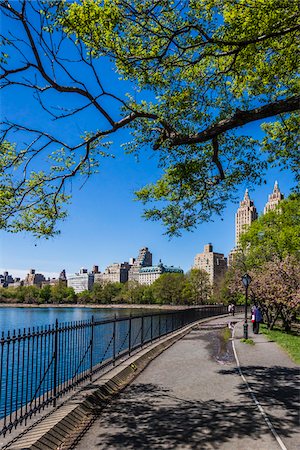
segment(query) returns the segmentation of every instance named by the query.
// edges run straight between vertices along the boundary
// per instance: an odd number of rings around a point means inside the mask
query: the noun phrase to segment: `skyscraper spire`
[[[246,231],[246,229],[250,226],[253,221],[257,219],[258,216],[256,208],[253,202],[250,198],[248,189],[247,188],[244,195],[244,199],[240,203],[240,207],[239,207],[235,216],[235,230],[236,246],[238,246],[239,242],[240,235]]]
[[[284,197],[282,193],[280,191],[279,186],[277,181],[275,181],[273,191],[268,197],[268,201],[265,206],[264,210],[264,214],[271,210],[274,210],[280,202],[281,201],[282,201]]]

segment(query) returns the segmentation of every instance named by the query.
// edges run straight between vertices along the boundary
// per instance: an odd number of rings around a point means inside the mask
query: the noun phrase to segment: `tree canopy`
[[[300,180],[297,140],[299,121],[298,35],[300,27],[298,0],[185,0],[180,2],[165,0],[89,0],[75,1],[57,0],[32,2],[25,0],[16,1],[0,0],[1,12],[7,17],[8,29],[2,31],[0,56],[2,89],[31,89],[37,101],[38,108],[58,123],[70,119],[80,121],[81,114],[98,115],[98,126],[67,140],[60,135],[61,125],[53,132],[38,127],[36,110],[20,124],[8,117],[3,120],[0,152],[1,228],[11,231],[28,230],[37,235],[53,235],[57,229],[57,221],[64,218],[71,191],[71,180],[80,174],[89,178],[98,168],[102,157],[110,156],[111,137],[126,128],[130,128],[132,140],[124,145],[126,151],[137,154],[150,147],[157,154],[162,173],[161,178],[140,189],[135,196],[149,206],[144,217],[163,222],[169,235],[179,234],[181,229],[191,230],[198,224],[221,212],[227,201],[235,197],[237,189],[242,182],[261,183],[268,165],[278,165],[294,172],[296,182]],[[114,91],[111,87],[109,74],[102,68],[108,64],[117,72],[122,87]],[[16,132],[22,136],[17,145],[13,145]],[[260,139],[257,132],[259,125],[263,131]],[[249,128],[249,123],[256,127],[254,134]]]

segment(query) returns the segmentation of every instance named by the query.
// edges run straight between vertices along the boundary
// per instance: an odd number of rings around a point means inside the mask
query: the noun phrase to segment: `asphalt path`
[[[101,415],[77,445],[76,450],[109,449],[171,449],[278,450],[295,450],[299,448],[300,437],[299,430],[299,391],[296,384],[299,377],[299,367],[292,362],[289,357],[272,342],[268,342],[263,335],[253,335],[249,328],[249,337],[255,339],[255,346],[239,342],[243,334],[241,316],[212,319],[209,325],[200,325],[151,362],[145,370],[114,400],[102,411]],[[234,340],[230,338],[229,331],[234,325]]]

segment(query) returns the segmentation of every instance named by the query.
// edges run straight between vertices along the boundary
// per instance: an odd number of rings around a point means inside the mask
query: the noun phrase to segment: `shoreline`
[[[110,309],[138,309],[167,309],[180,310],[192,308],[197,308],[202,305],[196,305],[192,306],[186,305],[167,305],[145,304],[84,304],[35,304],[13,303],[0,303],[0,308],[62,308],[77,308]]]

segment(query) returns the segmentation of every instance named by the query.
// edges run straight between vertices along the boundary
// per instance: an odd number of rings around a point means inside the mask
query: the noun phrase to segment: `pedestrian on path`
[[[231,308],[231,312],[233,317],[235,314],[235,306],[232,302]]]
[[[260,308],[258,305],[255,305],[254,310],[253,308],[252,317],[254,318],[254,322],[252,318],[253,326],[253,332],[254,334],[258,334],[259,332],[259,327],[260,323],[262,320],[262,316]]]
[[[255,321],[255,313],[256,307],[254,304],[251,309],[251,314],[252,330],[254,334],[255,326],[256,326]]]

